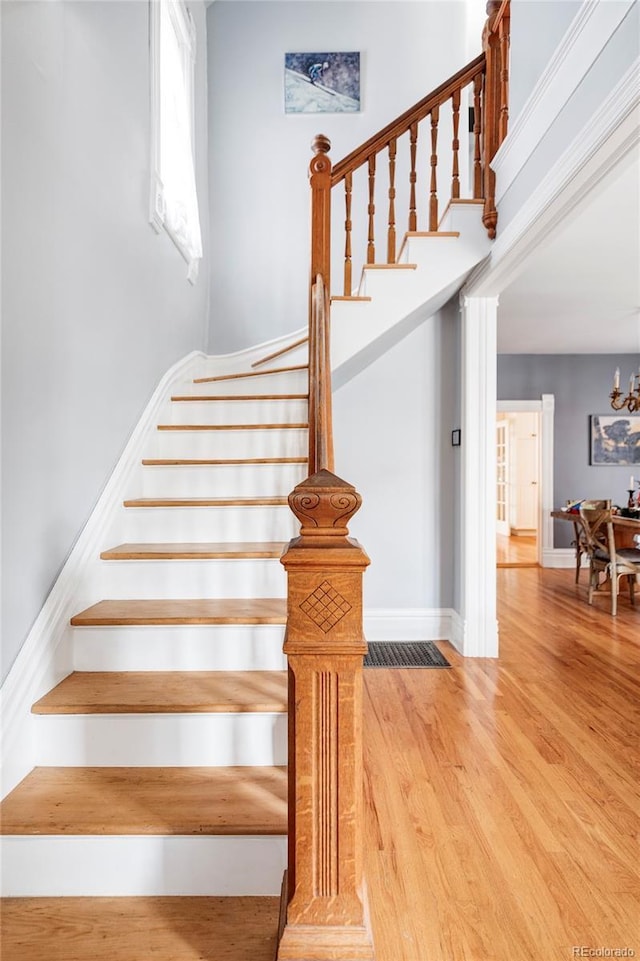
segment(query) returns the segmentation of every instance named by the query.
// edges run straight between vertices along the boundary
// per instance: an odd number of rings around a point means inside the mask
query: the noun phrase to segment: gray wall
[[[156,385],[170,365],[194,349],[204,349],[208,281],[206,269],[195,287],[187,283],[185,262],[166,234],[156,235],[148,223],[149,169],[149,30],[147,0],[54,3],[14,0],[2,3],[2,235],[3,270],[2,445],[3,537],[2,666],[4,678]],[[206,48],[202,41],[198,53],[198,126],[199,176],[206,250]],[[204,42],[205,8],[198,2],[191,4],[201,38]]]
[[[311,139],[320,131],[330,136],[334,163],[465,64],[465,4],[461,2],[230,2],[218,0],[208,8],[211,219],[213,225],[209,347],[212,353],[231,351],[284,334],[306,325],[309,239],[308,171]],[[360,50],[362,111],[358,114],[285,115],[283,105],[283,71],[285,51]]]
[[[456,427],[456,382],[452,374],[455,362],[458,305],[456,297],[436,315],[428,319],[381,358],[334,393],[335,456],[339,474],[356,487],[363,496],[363,506],[351,523],[351,532],[362,544],[373,561],[365,576],[365,605],[371,608],[436,608],[453,606],[454,589],[454,479],[455,461],[458,450],[451,447],[451,430]]]
[[[639,473],[637,467],[590,466],[590,414],[613,414],[608,397],[612,387],[615,368],[619,365],[621,372],[621,386],[626,387],[629,375],[640,366],[640,354],[622,355],[499,355],[498,360],[498,400],[539,399],[544,392],[555,395],[554,441],[554,501],[556,506],[562,506],[568,499],[589,498],[610,498],[615,504],[626,505],[629,475]],[[565,523],[555,522],[554,547],[568,547],[572,536]]]

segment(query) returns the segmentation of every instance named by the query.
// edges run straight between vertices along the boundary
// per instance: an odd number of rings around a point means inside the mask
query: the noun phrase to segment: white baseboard
[[[456,619],[459,615],[452,609],[403,608],[383,609],[370,608],[364,610],[364,632],[368,641],[392,641],[447,640],[454,644],[457,631]]]
[[[36,760],[31,707],[34,701],[56,684],[73,669],[70,618],[80,607],[92,602],[89,572],[104,546],[104,537],[130,488],[130,480],[138,469],[150,434],[157,424],[159,413],[176,383],[197,375],[202,367],[205,354],[193,352],[175,364],[160,381],[130,438],[92,513],[76,542],[0,691],[0,712],[3,734],[1,752],[2,779],[1,796],[5,796],[33,767]]]
[[[542,567],[546,568],[571,569],[575,569],[576,555],[574,548],[555,548],[543,550],[542,558]],[[588,562],[586,556],[582,556],[582,566],[587,568]]]

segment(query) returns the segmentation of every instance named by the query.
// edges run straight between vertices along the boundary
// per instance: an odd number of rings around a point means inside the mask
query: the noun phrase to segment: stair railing
[[[361,174],[360,197],[366,207],[362,233],[366,243],[365,263],[395,265],[402,247],[398,242],[398,207],[402,187],[407,207],[405,221],[407,234],[437,232],[442,193],[438,183],[445,175],[451,179],[445,199],[460,200],[463,193],[469,193],[472,200],[483,201],[483,221],[490,237],[495,237],[497,220],[495,204],[495,177],[490,165],[506,134],[508,121],[509,0],[490,0],[487,4],[488,19],[483,34],[483,53],[332,167],[329,157],[330,142],[324,134],[317,136],[312,145],[315,156],[312,166],[312,237],[311,278],[321,273],[330,292],[331,242],[331,198],[326,195],[339,185],[344,185],[344,235],[342,245],[342,297],[351,298],[354,288],[353,269],[355,176]],[[460,119],[464,102],[468,104],[471,128],[470,184],[467,192],[461,184]],[[442,174],[444,163],[439,143],[441,130],[447,128],[448,174]],[[428,186],[420,190],[420,173],[428,164]],[[380,185],[379,172],[386,166],[387,182]],[[407,182],[401,183],[397,175],[402,168]]]
[[[288,577],[287,624],[284,648],[289,670],[289,795],[288,868],[284,878],[277,961],[348,958],[374,961],[364,880],[362,722],[363,659],[367,649],[363,631],[362,576],[370,560],[357,542],[349,537],[347,525],[362,503],[354,487],[334,475],[331,400],[330,325],[332,188],[344,183],[344,230],[343,297],[352,297],[352,217],[354,174],[364,167],[367,189],[366,264],[376,264],[376,169],[380,155],[387,151],[389,181],[386,193],[386,264],[398,263],[396,226],[398,146],[402,136],[408,140],[408,234],[416,233],[421,222],[418,184],[420,124],[428,119],[430,179],[426,210],[428,233],[438,230],[438,135],[444,109],[450,102],[451,160],[451,199],[460,200],[460,112],[467,87],[473,115],[472,197],[483,202],[483,222],[492,238],[496,231],[495,178],[490,164],[507,131],[508,109],[509,0],[488,0],[483,54],[332,168],[329,141],[323,134],[314,139],[310,175],[311,197],[311,275],[309,305],[309,477],[293,490],[288,501],[301,526],[299,536],[290,542],[281,559]]]

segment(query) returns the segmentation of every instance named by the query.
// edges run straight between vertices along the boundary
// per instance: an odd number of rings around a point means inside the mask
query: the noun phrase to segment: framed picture
[[[640,465],[640,414],[625,414],[621,412],[604,415],[591,415],[590,422],[590,463],[595,466],[599,465],[616,466]]]
[[[360,52],[301,52],[285,54],[284,96],[286,113],[329,113],[358,112],[360,108]]]

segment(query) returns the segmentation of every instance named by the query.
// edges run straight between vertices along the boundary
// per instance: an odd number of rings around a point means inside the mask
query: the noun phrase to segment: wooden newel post
[[[362,502],[355,488],[328,471],[322,469],[295,488],[288,501],[302,525],[300,536],[291,541],[281,560],[288,574],[288,621],[284,648],[289,664],[289,865],[282,896],[286,906],[277,955],[278,961],[373,961],[374,953],[368,922],[363,868],[362,668],[367,647],[362,627],[362,575],[370,561],[358,542],[348,537],[348,522]]]
[[[331,143],[325,135],[319,134],[313,140],[311,146],[314,155],[310,164],[311,208],[311,259],[310,286],[314,283],[318,273],[322,276],[326,290],[330,292],[330,243],[331,221],[331,177],[332,165],[328,154],[331,148]]]

